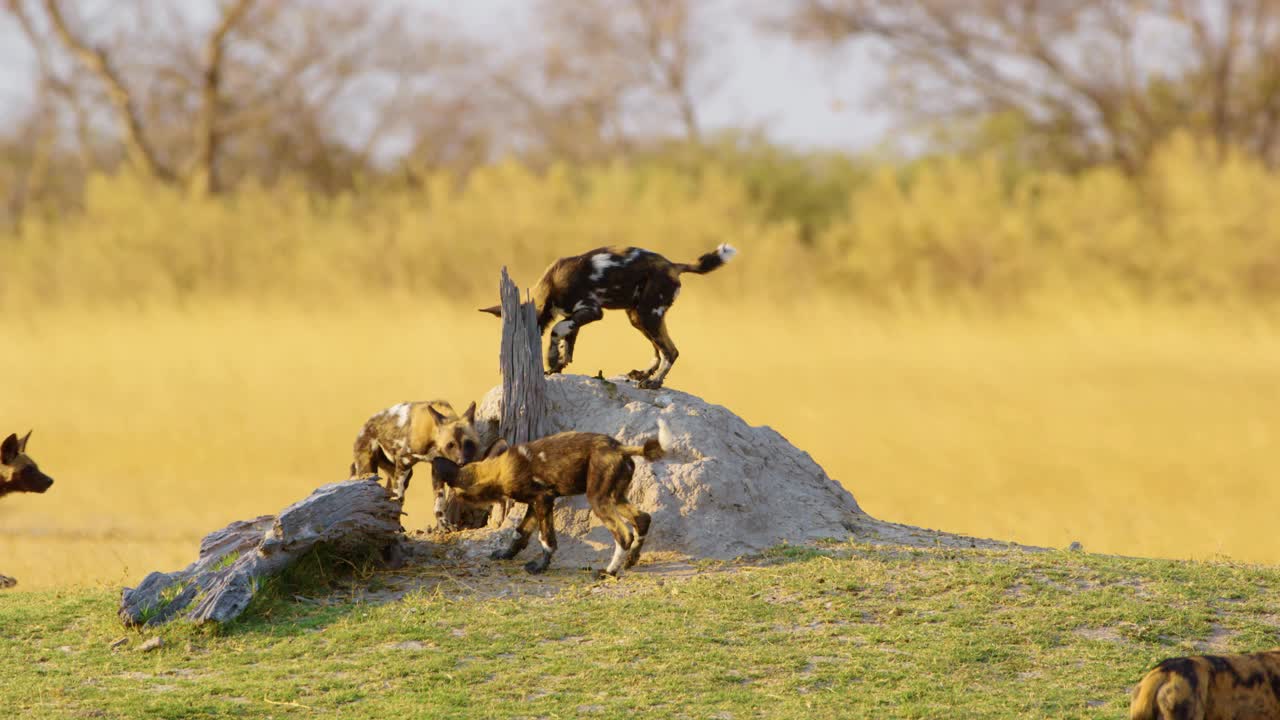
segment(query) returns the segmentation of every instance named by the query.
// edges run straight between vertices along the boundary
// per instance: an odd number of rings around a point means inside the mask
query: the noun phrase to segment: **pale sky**
[[[845,51],[836,56],[819,57],[776,38],[763,36],[753,30],[744,11],[753,0],[726,0],[719,4],[726,8],[723,47],[716,52],[712,61],[723,78],[717,94],[703,101],[699,108],[703,125],[709,129],[729,127],[762,127],[773,140],[799,147],[829,147],[862,151],[881,141],[891,141],[889,116],[876,108],[869,92],[882,80],[883,68],[864,52]],[[500,38],[529,24],[519,20],[529,0],[399,0],[405,4],[436,11],[452,18],[478,36]],[[0,21],[0,124],[29,100],[32,59],[23,39],[7,21]]]

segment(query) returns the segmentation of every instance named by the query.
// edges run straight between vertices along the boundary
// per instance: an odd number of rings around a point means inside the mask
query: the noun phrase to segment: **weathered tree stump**
[[[503,267],[500,289],[503,317],[502,340],[500,352],[500,366],[503,388],[502,416],[499,425],[499,433],[508,443],[515,444],[527,442],[543,436],[546,414],[546,386],[541,349],[541,333],[538,327],[535,305],[530,298],[521,304],[519,291]]]
[[[526,302],[521,302],[519,289],[510,277],[505,266],[501,270],[500,289],[502,327],[499,362],[502,379],[502,415],[499,422],[499,436],[511,444],[523,443],[544,436],[547,411],[546,386],[541,348],[541,332],[538,326],[536,306],[526,292]],[[445,514],[457,527],[472,528],[485,527],[491,520],[491,506],[475,506],[458,500],[452,493],[446,501]],[[502,523],[510,509],[509,502],[502,505],[496,521]]]
[[[320,487],[308,497],[284,509],[278,516],[263,516],[247,521],[236,521],[202,539],[198,559],[184,570],[168,573],[152,572],[135,588],[123,589],[119,617],[128,626],[161,624],[182,615],[198,623],[211,622],[225,623],[241,614],[248,605],[262,579],[279,573],[321,543],[343,556],[371,548],[382,550],[397,548],[403,530],[400,523],[401,506],[393,502],[375,478],[334,483]]]

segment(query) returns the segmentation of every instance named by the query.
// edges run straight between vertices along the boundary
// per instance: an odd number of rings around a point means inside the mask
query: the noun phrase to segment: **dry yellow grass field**
[[[1280,563],[1273,530],[1280,489],[1273,475],[1280,452],[1280,335],[1273,326],[1210,314],[1140,311],[976,320],[936,313],[875,315],[832,304],[793,310],[732,304],[713,294],[713,279],[689,282],[669,326],[683,353],[668,384],[725,405],[757,424],[771,424],[848,486],[868,512],[883,519],[1056,547],[1079,539],[1090,551],[1185,558],[1225,555],[1241,561]],[[461,407],[496,383],[497,322],[467,307],[405,297],[380,303],[344,301],[310,309],[222,302],[176,309],[41,310],[8,314],[0,363],[0,430],[34,430],[30,452],[58,482],[46,496],[7,496],[0,505],[0,572],[18,577],[24,587],[133,582],[152,569],[176,569],[193,559],[199,537],[229,521],[276,511],[318,485],[344,478],[354,433],[369,414],[399,400],[444,397]],[[583,332],[572,372],[617,374],[648,361],[649,346],[617,313]],[[420,527],[430,512],[421,478],[410,496],[406,527]]]

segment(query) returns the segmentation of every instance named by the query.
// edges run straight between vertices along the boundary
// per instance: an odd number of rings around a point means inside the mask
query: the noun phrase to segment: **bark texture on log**
[[[499,425],[499,434],[512,445],[531,441],[543,436],[546,416],[546,386],[541,349],[541,333],[537,324],[537,311],[531,299],[521,304],[519,290],[503,267],[501,276],[500,293],[502,309],[502,339],[500,353],[500,364],[503,388],[502,416]]]
[[[197,623],[212,622],[224,623],[240,615],[248,606],[261,579],[278,574],[317,545],[324,544],[343,555],[367,548],[384,549],[395,545],[401,537],[400,508],[374,478],[341,482],[322,486],[305,499],[287,507],[277,516],[262,516],[248,521],[237,521],[203,538],[197,560],[182,571],[149,574],[136,588],[124,588],[118,615],[127,626],[158,625],[181,615]]]

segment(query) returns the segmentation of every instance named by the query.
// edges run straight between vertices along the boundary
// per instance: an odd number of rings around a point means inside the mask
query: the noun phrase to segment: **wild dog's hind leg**
[[[554,498],[539,495],[529,510],[535,510],[539,521],[540,542],[542,547],[542,556],[525,564],[525,570],[531,574],[539,574],[546,571],[557,548],[557,543],[554,526]]]
[[[658,369],[654,375],[639,382],[639,387],[647,389],[660,389],[679,355],[679,351],[667,333],[665,318],[659,316],[648,328],[651,339],[655,341],[659,349],[661,358]]]
[[[665,324],[666,314],[679,292],[680,282],[669,276],[662,274],[651,278],[641,295],[634,309],[628,313],[634,325],[653,343],[658,362],[656,366],[639,378],[639,386],[648,389],[656,389],[661,387],[666,375],[678,356],[678,351],[668,335]]]
[[[644,380],[648,378],[658,369],[661,359],[661,355],[658,343],[650,338],[639,313],[634,309],[627,309],[627,315],[632,325],[649,339],[652,345],[654,352],[654,358],[650,367],[646,370],[635,369],[629,372],[627,378],[634,380]]]
[[[515,536],[509,547],[504,550],[493,551],[490,557],[495,560],[505,560],[513,558],[527,546],[537,515],[532,504],[526,506],[526,513],[517,526]]]
[[[598,495],[588,490],[588,499],[594,513],[602,522],[612,535],[615,541],[614,553],[607,567],[599,572],[600,576],[617,577],[623,566],[628,549],[636,539],[635,531],[621,511],[615,499],[615,492],[608,489]],[[618,468],[604,471],[616,476]],[[602,487],[609,481],[598,484]]]
[[[630,569],[638,562],[640,554],[651,524],[651,515],[639,510],[633,505],[624,500],[618,504],[619,510],[635,530],[635,536],[628,550],[624,567]]]
[[[553,326],[548,344],[548,361],[549,373],[559,373],[568,365],[572,358],[572,352],[578,330],[585,325],[602,319],[603,311],[598,305],[584,302],[576,306],[569,318],[560,321]],[[565,345],[565,352],[561,353],[561,344]]]

